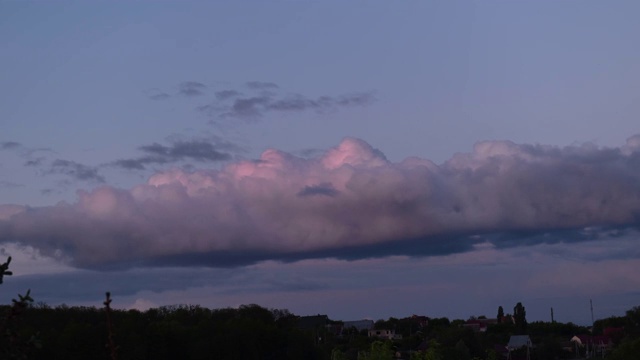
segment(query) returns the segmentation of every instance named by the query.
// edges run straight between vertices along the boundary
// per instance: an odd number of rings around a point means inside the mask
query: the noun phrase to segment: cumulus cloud
[[[504,141],[489,141],[476,144],[472,153],[458,154],[441,165],[419,158],[410,158],[398,163],[391,162],[378,150],[360,139],[349,138],[315,158],[302,158],[273,149],[266,150],[258,160],[233,162],[218,170],[185,171],[176,169],[157,173],[146,182],[128,190],[104,186],[89,192],[80,192],[77,203],[16,210],[0,219],[0,242],[20,242],[36,248],[43,254],[65,253],[77,267],[104,268],[126,266],[239,266],[270,259],[285,261],[327,257],[353,259],[394,255],[433,256],[472,251],[478,244],[489,243],[499,248],[546,243],[591,241],[640,224],[640,151],[636,148],[601,148],[591,145],[560,147],[520,144]],[[144,149],[150,154],[169,157],[176,148],[156,144]]]

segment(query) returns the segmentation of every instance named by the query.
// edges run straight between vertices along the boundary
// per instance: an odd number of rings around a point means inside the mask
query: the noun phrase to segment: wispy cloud
[[[226,100],[241,95],[241,93],[237,91],[233,90],[221,90],[223,91],[218,91],[214,94],[218,100]]]
[[[151,95],[148,97],[153,100],[164,100],[170,98],[170,95],[165,93],[159,93]]]
[[[99,174],[98,168],[67,160],[59,159],[55,159],[51,164],[48,170],[45,171],[46,174],[60,174],[65,175],[77,180],[101,183],[105,183],[105,178]]]
[[[4,181],[0,180],[0,187],[9,188],[14,188],[23,187],[26,185],[8,181]]]
[[[181,161],[192,160],[202,162],[218,162],[231,160],[233,151],[239,151],[239,148],[233,144],[219,140],[191,139],[193,140],[180,140],[172,142],[170,145],[164,145],[157,143],[141,146],[138,149],[146,155],[129,159],[118,159],[111,164],[125,169],[136,170],[144,170],[147,165],[175,163]]]
[[[333,96],[327,96],[311,97],[300,94],[293,94],[285,93],[278,84],[270,82],[250,81],[245,84],[244,90],[229,88],[215,92],[215,98],[212,102],[197,107],[198,111],[203,112],[210,116],[218,118],[258,119],[270,112],[295,112],[314,111],[320,113],[336,110],[343,107],[365,106],[375,102],[374,92],[363,92]]]
[[[277,96],[273,95],[265,95],[249,97],[236,97],[232,103],[226,107],[218,105],[216,108],[205,108],[205,110],[218,109],[223,110],[219,116],[224,117],[245,119],[261,117],[269,112],[296,112],[313,111],[321,113],[334,110],[340,107],[357,106],[364,106],[373,102],[374,98],[372,93],[357,93],[359,94],[342,95],[337,97],[323,96],[316,98],[309,98],[302,95]]]
[[[158,101],[163,100],[165,100],[171,98],[171,95],[161,89],[157,88],[150,88],[152,89],[147,89],[143,91],[144,95],[148,97],[149,99]]]
[[[337,196],[340,193],[333,186],[332,184],[328,183],[321,183],[323,184],[305,186],[297,195],[302,197],[306,196],[310,196],[319,195],[331,197]]]
[[[39,158],[34,158],[26,160],[24,164],[26,166],[33,167],[37,167],[43,165],[43,164],[46,159],[43,157],[37,157]]]
[[[616,236],[640,224],[640,145],[632,138],[621,148],[601,148],[591,145],[560,147],[520,144],[504,141],[489,141],[476,144],[472,153],[458,154],[439,166],[426,159],[411,158],[399,163],[389,162],[380,151],[361,140],[349,138],[315,158],[302,158],[276,150],[266,150],[258,160],[233,162],[218,170],[186,171],[175,169],[155,174],[145,183],[128,190],[104,186],[91,192],[80,192],[76,204],[26,209],[0,221],[0,241],[17,241],[38,248],[43,254],[65,252],[79,267],[146,266],[239,266],[270,259],[285,261],[329,257],[356,259],[394,255],[437,256],[472,251],[480,244],[491,244],[499,249],[543,244],[591,242]],[[195,158],[213,161],[218,158],[215,147],[176,143],[169,146],[154,144],[141,148],[148,156],[162,159]],[[56,168],[73,176],[91,178],[96,174],[89,171],[84,176],[75,163],[59,161]]]
[[[276,83],[260,81],[250,81],[238,86],[230,86],[225,83],[223,88],[214,85],[213,88],[219,87],[214,93],[213,99],[196,107],[197,111],[217,119],[231,118],[247,120],[258,119],[271,112],[298,112],[313,111],[319,113],[335,111],[341,108],[368,106],[376,100],[373,91],[357,92],[339,95],[326,95],[313,97],[297,93],[287,92]],[[194,81],[187,81],[180,84],[178,94],[188,97],[204,96],[208,88],[205,84]],[[166,100],[172,96],[165,92],[157,89],[147,91],[149,98],[153,100]]]
[[[12,141],[7,141],[5,142],[0,142],[0,150],[10,150],[17,149],[21,148],[22,145],[20,143]]]
[[[188,81],[180,84],[179,90],[179,94],[191,97],[203,95],[207,87],[203,84],[198,82],[192,81]]]
[[[277,89],[280,87],[278,85],[272,82],[251,81],[246,83],[245,82],[246,87],[256,90],[272,90]]]

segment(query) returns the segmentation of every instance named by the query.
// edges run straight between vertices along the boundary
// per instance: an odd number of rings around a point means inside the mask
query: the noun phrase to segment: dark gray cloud
[[[139,157],[141,158],[129,159],[119,159],[112,162],[111,165],[128,170],[144,170],[146,169],[145,165],[153,164],[154,163],[159,163],[155,159],[146,157]]]
[[[359,92],[334,96],[326,96],[311,97],[300,94],[292,94],[286,93],[276,84],[272,82],[254,81],[245,82],[243,89],[224,88],[214,92],[214,98],[208,103],[197,106],[196,110],[215,118],[235,118],[247,120],[259,118],[270,112],[295,112],[314,111],[320,113],[332,111],[346,107],[366,106],[376,101],[373,92]],[[202,83],[193,81],[189,81],[179,84],[179,94],[189,97],[203,96],[208,87]],[[149,97],[154,100],[165,100],[171,96],[159,90],[154,91]]]
[[[332,197],[336,196],[340,193],[333,186],[331,183],[324,183],[316,185],[306,186],[300,191],[299,191],[297,195],[302,197],[307,196],[311,196],[318,195]]]
[[[241,95],[241,93],[237,91],[233,90],[223,90],[215,93],[216,98],[219,100],[226,100]]]
[[[246,83],[245,82],[246,87],[256,90],[274,90],[279,88],[280,87],[276,84],[272,82],[251,81]]]
[[[378,150],[361,140],[348,138],[316,158],[302,158],[274,149],[266,150],[258,160],[229,163],[218,170],[184,171],[177,169],[156,173],[145,183],[128,190],[104,186],[90,192],[80,192],[78,203],[49,207],[0,210],[0,242],[13,241],[32,246],[45,255],[63,252],[78,267],[106,269],[142,266],[190,266],[235,267],[267,260],[289,261],[331,257],[350,260],[394,255],[435,256],[471,251],[479,244],[489,243],[500,249],[545,244],[587,244],[618,237],[640,226],[640,136],[632,137],[620,148],[599,148],[592,145],[561,147],[516,144],[506,141],[489,141],[476,144],[472,153],[457,154],[441,165],[417,157],[393,164]],[[154,144],[143,147],[146,156],[164,159],[183,158],[216,159],[211,147],[174,142],[171,146]]]
[[[182,161],[193,160],[201,162],[214,162],[227,161],[232,158],[231,152],[239,151],[239,147],[227,142],[221,141],[197,140],[180,140],[172,142],[169,146],[156,143],[148,145],[140,146],[138,149],[146,155],[130,159],[121,159],[114,161],[111,165],[130,170],[144,170],[147,165],[175,163]]]
[[[24,160],[24,166],[33,167],[38,167],[43,166],[47,158],[43,156],[36,156],[42,153],[55,153],[52,149],[48,148],[31,148],[22,144],[18,142],[12,141],[6,141],[4,142],[0,142],[0,151],[11,151],[15,153],[20,158]]]
[[[167,99],[171,97],[169,94],[163,93],[156,93],[158,94],[154,94],[148,97],[151,99],[154,100],[163,100]]]
[[[179,141],[167,146],[155,143],[150,145],[140,147],[139,149],[148,154],[162,158],[169,159],[173,161],[178,160],[187,159],[185,158],[201,161],[216,161],[229,160],[230,158],[229,154],[221,153],[214,144],[204,141]]]
[[[56,191],[54,189],[50,188],[45,188],[40,190],[41,195],[43,195],[47,196],[52,194]]]
[[[221,110],[220,117],[238,118],[245,119],[258,118],[269,112],[295,112],[314,111],[320,113],[336,110],[341,107],[356,106],[364,106],[372,103],[375,99],[372,93],[359,93],[361,94],[343,95],[337,97],[323,96],[316,98],[309,98],[302,95],[279,96],[275,94],[254,96],[250,97],[236,97],[230,105],[218,104],[216,107],[200,108],[201,111],[206,111],[211,114],[216,110]]]
[[[43,165],[43,163],[45,160],[45,158],[41,157],[36,158],[29,159],[23,164],[26,166],[33,167],[37,167]]]
[[[75,271],[55,274],[25,275],[13,278],[3,284],[3,295],[15,297],[17,293],[22,293],[27,289],[32,289],[32,297],[50,304],[58,304],[67,302],[71,299],[76,302],[93,301],[100,301],[106,291],[110,291],[114,297],[121,297],[133,295],[142,290],[154,292],[161,292],[169,290],[185,290],[190,288],[208,285],[227,286],[238,280],[239,274],[237,268],[232,272],[226,269],[217,269],[213,270],[173,269],[169,271],[162,269],[137,269],[129,271],[112,271],[108,272],[84,271]]]
[[[235,100],[228,111],[222,114],[224,116],[244,118],[257,117],[261,116],[266,106],[270,103],[271,99],[266,96],[258,96],[260,97],[240,98]]]
[[[304,158],[308,158],[317,157],[321,156],[324,152],[324,150],[323,149],[311,148],[306,148],[308,149],[303,149],[297,152],[295,154]]]
[[[162,293],[166,291],[185,291],[206,286],[216,288],[216,293],[225,294],[240,294],[257,291],[264,292],[294,292],[320,290],[330,288],[326,283],[295,276],[275,276],[271,274],[251,269],[208,268],[136,268],[125,271],[116,270],[106,271],[77,270],[59,273],[15,276],[3,284],[2,303],[10,303],[12,298],[28,289],[32,289],[32,296],[38,300],[53,305],[72,302],[77,303],[95,302],[97,307],[102,303],[105,291],[109,291],[114,298],[119,300],[120,306],[127,305],[120,302],[124,297],[134,296],[140,292]],[[9,254],[0,254],[5,257]]]
[[[207,87],[203,84],[198,82],[191,81],[187,81],[180,84],[179,91],[180,94],[191,97],[203,95]]]
[[[297,96],[285,98],[273,101],[268,104],[267,109],[277,111],[303,111],[309,109],[317,109],[328,108],[332,106],[335,102],[332,98],[325,96],[319,98],[314,100],[303,97],[304,96],[297,95]]]
[[[14,188],[23,187],[26,185],[8,181],[0,181],[0,187],[10,188]]]
[[[11,150],[21,148],[22,145],[20,143],[12,141],[9,141],[5,142],[0,142],[0,150]]]
[[[357,93],[348,95],[344,95],[340,96],[336,99],[336,103],[341,106],[364,106],[369,104],[376,100],[371,92],[367,93]]]
[[[157,88],[152,88],[143,91],[144,95],[148,97],[149,99],[158,101],[165,100],[171,98],[171,95],[161,89]]]
[[[49,168],[45,173],[48,174],[60,174],[65,175],[77,180],[101,183],[105,183],[105,178],[99,174],[97,167],[88,166],[83,164],[72,161],[60,159],[56,159],[51,164]]]

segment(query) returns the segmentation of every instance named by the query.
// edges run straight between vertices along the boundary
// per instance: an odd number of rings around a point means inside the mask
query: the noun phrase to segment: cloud
[[[42,165],[45,160],[45,158],[43,157],[40,157],[36,158],[28,159],[24,164],[25,166],[34,167],[38,167]]]
[[[9,188],[14,188],[23,187],[25,186],[24,184],[14,183],[16,182],[4,181],[0,180],[0,187]]]
[[[148,97],[153,100],[164,100],[170,98],[170,95],[165,93],[159,93],[151,95]]]
[[[167,159],[180,159],[189,158],[201,161],[212,161],[229,160],[229,154],[223,154],[217,151],[214,145],[208,142],[202,141],[192,141],[188,142],[184,141],[174,142],[171,146],[166,146],[155,143],[154,144],[140,147],[140,150],[154,156]]]
[[[419,158],[410,158],[398,163],[388,161],[381,152],[360,139],[348,138],[315,158],[302,158],[273,149],[266,150],[259,159],[229,163],[218,170],[183,171],[176,169],[156,173],[146,182],[128,190],[104,186],[89,192],[80,191],[77,203],[25,209],[0,220],[0,242],[18,242],[37,248],[43,255],[64,252],[74,266],[105,269],[133,266],[201,266],[228,267],[245,265],[271,259],[287,262],[313,258],[357,259],[395,255],[437,256],[474,251],[479,244],[490,244],[500,249],[545,244],[605,241],[640,225],[640,149],[601,148],[591,145],[560,147],[520,144],[504,141],[489,141],[476,144],[472,153],[457,154],[441,165]],[[153,144],[143,148],[147,155],[167,159],[181,156],[214,160],[211,148],[175,143],[171,146]],[[75,169],[72,163],[60,169]]]
[[[99,174],[97,168],[89,166],[72,161],[60,159],[56,159],[51,164],[50,168],[44,173],[49,174],[62,174],[77,180],[101,183],[105,183],[105,178]]]
[[[241,93],[237,91],[233,90],[223,90],[215,93],[216,98],[219,100],[224,100],[239,96]]]
[[[203,95],[206,88],[207,88],[204,84],[197,82],[192,81],[188,81],[180,84],[179,91],[180,94],[190,97],[198,96]]]
[[[209,107],[200,107],[200,111],[206,111],[211,113],[221,109],[221,117],[249,119],[254,118],[258,118],[269,112],[301,112],[310,110],[315,111],[320,113],[334,110],[340,107],[357,106],[364,106],[373,102],[374,98],[372,93],[358,93],[360,94],[342,95],[337,97],[323,96],[314,99],[299,95],[284,96],[268,95],[263,95],[248,97],[236,97],[234,101],[226,107],[221,105]]]
[[[149,99],[158,101],[165,100],[171,98],[171,96],[161,89],[157,88],[152,88],[148,89],[143,91],[143,92]]]
[[[214,92],[214,99],[208,103],[197,106],[195,110],[216,118],[235,118],[247,120],[259,118],[271,112],[295,112],[314,111],[318,113],[328,112],[347,107],[360,107],[369,105],[376,100],[373,92],[358,92],[333,96],[326,95],[315,97],[311,97],[300,94],[284,93],[280,86],[272,82],[250,81],[245,83],[242,89],[225,88]],[[204,95],[207,88],[203,83],[192,81],[187,81],[180,84],[178,93],[187,97],[195,97]],[[145,92],[151,100],[166,100],[172,96],[158,89],[152,89]]]
[[[228,110],[228,111],[222,114],[223,117],[230,117],[247,118],[258,117],[262,115],[263,111],[267,108],[271,101],[271,98],[267,96],[259,96],[255,97],[243,98],[236,99]]]
[[[110,164],[122,168],[132,170],[144,170],[147,165],[156,164],[165,164],[188,160],[193,160],[201,162],[217,162],[231,160],[231,151],[239,151],[238,147],[230,143],[219,140],[210,141],[210,140],[195,139],[191,140],[178,140],[173,142],[168,146],[156,143],[139,147],[139,148],[145,155],[137,158],[129,159],[119,159]]]
[[[198,106],[197,110],[214,117],[224,118],[257,119],[271,112],[295,112],[314,111],[320,113],[336,110],[343,107],[366,106],[374,102],[375,98],[372,92],[363,92],[347,94],[336,96],[327,96],[311,97],[300,94],[285,94],[277,84],[270,82],[251,81],[244,84],[246,88],[242,91],[231,89],[226,89],[215,92],[215,99],[210,103]]]
[[[336,190],[331,183],[322,183],[322,184],[306,186],[296,195],[301,196],[310,196],[319,195],[333,197],[338,195],[340,192]]]
[[[271,82],[250,81],[250,82],[245,83],[246,87],[256,90],[272,90],[277,89],[280,87],[278,85],[272,82]]]
[[[45,188],[40,190],[41,195],[48,196],[54,193],[55,191],[55,189],[49,188]]]
[[[0,142],[0,150],[11,150],[21,148],[22,145],[20,143],[12,141],[9,141],[5,142]]]

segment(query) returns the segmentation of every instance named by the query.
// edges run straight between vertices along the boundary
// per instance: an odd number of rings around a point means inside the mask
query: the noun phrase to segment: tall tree
[[[527,328],[526,313],[525,307],[520,303],[522,302],[518,302],[514,308],[514,319],[517,333],[521,335],[526,333]]]
[[[502,323],[502,322],[504,315],[504,311],[502,306],[499,306],[498,308],[497,319],[498,323]]]

